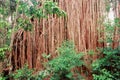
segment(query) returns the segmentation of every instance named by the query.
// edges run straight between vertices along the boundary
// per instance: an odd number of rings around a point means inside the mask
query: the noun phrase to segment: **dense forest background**
[[[120,0],[0,0],[0,80],[119,80],[120,78],[120,66],[119,68],[120,62]],[[113,15],[108,14],[112,11]],[[113,16],[112,20],[108,17]]]

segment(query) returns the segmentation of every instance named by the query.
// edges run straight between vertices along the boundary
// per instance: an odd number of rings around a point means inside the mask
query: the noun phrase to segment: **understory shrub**
[[[119,80],[120,78],[120,47],[116,48],[117,49],[113,49],[109,47],[108,48],[104,48],[102,53],[104,53],[100,55],[103,55],[103,58],[98,59],[94,64],[93,62],[93,72],[94,80]]]
[[[0,80],[6,80],[5,76],[4,78],[3,76],[0,72]]]
[[[5,80],[5,78],[4,77],[0,77],[0,80]]]
[[[14,79],[15,80],[30,80],[34,77],[32,76],[33,70],[31,68],[30,70],[26,64],[23,68],[16,70],[16,72],[12,74],[12,75]]]
[[[108,71],[105,69],[103,69],[99,71],[99,74],[93,74],[93,79],[96,80],[114,80],[111,78],[113,78],[112,74]]]
[[[1,48],[0,49],[0,61],[3,61],[5,57],[5,51],[7,51],[9,49],[8,46],[6,46]]]
[[[81,80],[82,78],[77,70],[74,69],[77,67],[81,67],[83,64],[84,66],[84,64],[83,60],[80,59],[84,56],[83,55],[82,53],[78,53],[75,51],[75,47],[73,43],[69,41],[64,41],[66,42],[62,42],[64,43],[57,49],[58,53],[59,53],[57,57],[49,61],[46,66],[46,70],[41,72],[40,73],[39,78],[41,78],[41,80],[45,80],[43,79],[47,76],[51,77],[50,78],[50,80]]]

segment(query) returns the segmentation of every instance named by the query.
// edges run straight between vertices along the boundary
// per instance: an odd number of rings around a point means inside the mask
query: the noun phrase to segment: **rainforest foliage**
[[[98,30],[98,32],[103,33],[104,31],[105,38],[103,38],[98,42],[102,42],[107,44],[107,46],[100,48],[102,47],[96,47],[96,49],[94,50],[88,50],[80,52],[77,51],[76,45],[73,41],[67,40],[63,41],[61,45],[60,44],[54,52],[58,54],[54,57],[51,57],[51,54],[47,54],[49,55],[43,53],[42,56],[47,60],[43,65],[44,68],[42,70],[30,69],[28,64],[27,63],[22,67],[12,72],[11,67],[8,68],[10,69],[6,69],[6,67],[3,67],[2,72],[0,69],[0,80],[5,80],[9,79],[14,80],[85,80],[86,76],[90,73],[93,78],[93,80],[119,80],[120,78],[120,45],[116,47],[111,46],[115,43],[116,35],[120,35],[120,18],[118,17],[113,20],[114,21],[107,20],[101,24],[105,27],[104,28],[103,31]],[[39,24],[43,18],[48,19],[50,15],[53,16],[60,18],[62,17],[67,18],[67,13],[59,7],[58,8],[58,3],[54,0],[43,0],[45,1],[39,0],[1,0],[0,3],[0,63],[5,64],[3,65],[0,64],[0,68],[2,66],[7,66],[11,65],[10,63],[10,59],[11,55],[10,54],[12,50],[13,46],[13,41],[15,34],[18,30],[23,30],[27,32],[33,33],[34,29],[34,20],[39,20]],[[116,8],[116,1],[112,0],[105,0],[106,4],[106,10],[108,14],[109,12],[111,7]],[[91,57],[87,59],[92,63],[88,66],[91,66],[90,71],[85,61],[85,57],[86,55]],[[93,60],[92,56],[96,55],[97,52],[98,59],[97,60]],[[120,39],[118,39],[116,43],[120,44]],[[84,72],[83,67],[85,67],[85,71]],[[112,2],[113,6],[110,5]],[[3,63],[8,63],[6,64]]]

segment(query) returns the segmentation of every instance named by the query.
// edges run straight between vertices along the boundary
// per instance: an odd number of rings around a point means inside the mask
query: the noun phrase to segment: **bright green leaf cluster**
[[[45,1],[43,5],[43,8],[45,12],[45,14],[56,14],[58,16],[65,16],[67,14],[65,12],[58,7],[57,3],[53,2],[48,0],[49,1]]]
[[[0,77],[0,80],[7,80],[3,77]]]
[[[4,28],[2,29],[7,28],[11,25],[7,22],[8,21],[3,20],[0,20],[0,28]]]
[[[0,48],[0,61],[4,60],[5,56],[5,51],[9,49],[7,46],[5,47]]]
[[[16,80],[16,79],[19,80],[30,80],[32,77],[33,70],[27,68],[29,67],[26,65],[24,67],[18,70],[16,70],[16,73],[12,74],[13,78]]]
[[[102,53],[104,54],[100,54],[104,56],[104,57],[98,60],[94,63],[93,63],[92,67],[93,65],[93,74],[99,76],[99,77],[100,78],[100,76],[105,76],[109,79],[96,79],[94,80],[116,80],[120,79],[120,47],[116,48],[117,49],[113,49],[109,47],[108,48],[104,48]],[[104,69],[108,72],[110,73],[107,75],[113,75],[111,76],[113,77],[109,77],[107,76],[106,75],[106,74],[101,73],[101,69],[102,71]],[[112,78],[110,79],[108,78]]]
[[[18,28],[22,28],[26,31],[31,31],[32,29],[32,24],[29,19],[25,18],[24,19],[22,18],[18,18],[17,23],[18,25],[17,26]]]
[[[114,20],[115,26],[120,28],[120,18],[115,18]]]
[[[52,77],[51,75],[51,80],[60,80],[64,79],[73,80],[77,80],[72,76],[76,73],[72,72],[71,73],[71,69],[72,69],[76,67],[79,67],[83,65],[84,65],[84,64],[83,60],[80,59],[84,56],[83,55],[82,53],[78,53],[75,51],[75,47],[73,43],[69,41],[67,41],[63,42],[63,44],[58,49],[59,56],[54,59],[49,61],[48,64],[50,70]]]
[[[93,79],[96,80],[114,80],[111,78],[113,78],[112,74],[108,71],[105,69],[103,69],[101,70],[99,75],[95,74],[93,74]]]
[[[30,18],[38,18],[39,20],[43,18],[47,18],[49,14],[50,15],[55,14],[59,17],[61,16],[65,16],[67,14],[65,12],[58,7],[57,3],[54,2],[49,0],[45,0],[47,1],[40,2],[36,2],[32,1],[33,5],[27,4],[29,3],[24,1],[20,1],[18,2],[19,6],[18,4],[18,10],[19,14],[21,14],[25,15],[28,19],[27,20],[22,18],[21,21],[19,18],[18,21],[18,26],[22,27],[23,29],[27,31],[27,30],[31,31],[32,27],[31,23],[30,22]],[[39,5],[41,4],[41,5],[39,8],[38,5]]]

